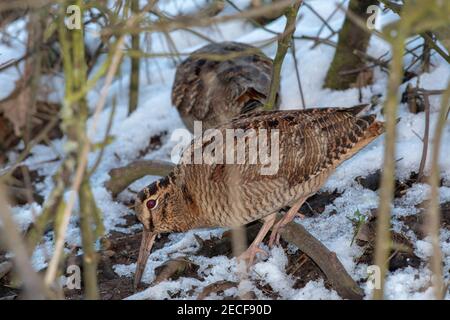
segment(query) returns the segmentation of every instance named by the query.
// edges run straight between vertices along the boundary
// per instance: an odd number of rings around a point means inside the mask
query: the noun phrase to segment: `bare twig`
[[[325,20],[328,23],[339,10],[339,9],[337,6],[332,12]],[[326,25],[324,24],[322,24],[322,25],[318,31],[317,33],[317,37],[319,37],[321,34]],[[334,35],[336,32],[336,31],[332,29],[329,31],[331,31],[330,35]],[[344,0],[342,0],[341,3],[342,4],[346,1]],[[329,28],[329,23],[328,26]]]
[[[88,179],[86,177],[80,187],[79,195],[80,209],[80,228],[82,237],[83,255],[83,275],[85,287],[84,291],[86,298],[91,300],[99,298],[99,292],[97,284],[97,257],[94,246],[95,244],[95,235],[92,228],[93,220],[94,215],[92,213],[97,210]]]
[[[14,59],[10,59],[12,60],[9,60],[5,62],[0,64],[0,71],[2,71],[2,70],[7,68],[14,64],[17,61]]]
[[[418,177],[418,181],[422,181],[428,152],[429,138],[430,116],[430,106],[429,99],[427,93],[422,96],[424,97],[425,113],[425,130],[423,140],[422,139],[423,143],[422,155],[419,167]]]
[[[0,186],[0,228],[1,230],[0,235],[6,249],[14,254],[13,258],[15,267],[19,276],[22,280],[25,288],[26,298],[31,299],[44,299],[49,297],[50,295],[46,290],[42,281],[34,270],[29,260],[26,247],[25,247],[24,242],[13,220],[11,213],[8,208],[6,200],[4,197],[4,191],[2,186]]]
[[[443,58],[449,63],[450,63],[450,55],[448,55],[445,51],[441,49],[437,43],[433,39],[432,33],[430,32],[425,32],[420,34],[421,37],[426,41],[428,46],[434,50]],[[403,6],[388,0],[378,0],[382,3],[388,8],[394,12],[395,13],[401,16],[401,13],[403,9]]]
[[[293,38],[296,40],[308,40],[313,41],[318,44],[325,44],[332,47],[336,48],[337,47],[337,43],[327,38],[323,38],[312,36],[302,35],[300,36],[294,36]]]
[[[395,170],[395,146],[396,134],[397,112],[397,92],[402,80],[402,75],[404,48],[404,44],[406,36],[403,30],[397,32],[397,36],[391,40],[393,54],[388,85],[387,98],[384,107],[384,113],[386,120],[386,137],[384,149],[384,154],[383,171],[380,188],[380,198],[378,212],[377,231],[375,257],[375,264],[380,268],[381,284],[380,288],[374,289],[374,299],[384,299],[384,289],[385,277],[387,270],[387,264],[390,247],[390,236],[391,204],[393,199]]]
[[[97,158],[94,164],[90,169],[88,174],[86,175],[90,176],[94,173],[100,164],[104,154],[105,149],[108,143],[109,135],[111,131],[115,114],[116,108],[116,102],[114,98],[113,103],[111,109],[110,118],[109,116],[107,127],[105,132],[105,136],[102,143],[101,144],[101,149]]]
[[[433,139],[432,159],[430,180],[431,190],[431,197],[428,210],[427,223],[429,233],[433,249],[433,254],[431,258],[431,268],[433,272],[433,277],[432,281],[434,288],[435,297],[442,300],[445,296],[445,289],[443,277],[442,256],[440,245],[440,222],[439,191],[440,169],[439,162],[441,142],[446,119],[446,115],[450,107],[450,81],[447,88],[447,89],[442,98],[440,111]]]
[[[298,61],[297,62],[295,43],[295,39],[292,39],[292,44],[291,53],[293,58],[295,69],[296,77],[298,85],[299,92],[301,97],[302,104],[302,108],[305,109],[306,109],[306,105],[303,90],[300,75]]]
[[[335,9],[328,19],[325,19],[315,10],[313,6],[306,2],[304,5],[307,8],[317,17],[323,22],[322,27],[324,27],[324,26],[328,28],[332,35],[333,35],[337,32],[328,24],[330,17],[332,17],[338,10],[338,8],[335,8]],[[318,37],[320,34],[319,32]],[[320,31],[321,32],[322,28]]]
[[[153,31],[168,32],[180,29],[186,28],[186,26],[195,27],[203,27],[235,20],[240,19],[249,19],[262,16],[273,11],[289,7],[295,0],[281,0],[268,5],[230,15],[220,15],[212,17],[204,17],[200,19],[196,16],[179,16],[172,19],[168,19],[157,21],[148,26],[143,26],[139,28],[135,26],[128,26],[122,29],[120,33],[139,33],[145,31]],[[102,31],[103,34],[108,34],[115,33],[115,25]],[[144,8],[141,12],[145,12]]]
[[[424,33],[420,35],[424,38],[424,39],[429,47],[433,49],[434,50],[449,63],[450,63],[450,55],[446,54],[433,39],[433,37],[429,35],[431,34],[429,33]]]
[[[272,80],[269,95],[265,107],[266,110],[272,110],[274,106],[276,101],[277,93],[279,89],[281,77],[281,70],[284,59],[291,42],[294,33],[296,28],[296,20],[299,9],[303,1],[301,0],[297,0],[294,5],[286,10],[286,14],[287,20],[283,35],[279,40],[278,43],[276,55],[274,59],[272,75]]]
[[[129,100],[128,113],[130,114],[136,109],[138,105],[139,91],[140,65],[140,57],[131,57],[131,68],[129,90]],[[132,50],[140,51],[140,34],[133,34],[131,37],[131,44]],[[139,12],[139,0],[130,0],[130,8],[133,13]]]

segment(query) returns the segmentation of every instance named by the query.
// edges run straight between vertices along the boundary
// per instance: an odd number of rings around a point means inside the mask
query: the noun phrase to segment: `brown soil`
[[[427,205],[426,202],[417,206],[421,209],[419,214],[402,217],[400,219],[406,226],[414,232],[419,239],[423,239],[426,235],[425,223],[426,209]],[[446,229],[450,230],[450,201],[441,205],[441,226]]]

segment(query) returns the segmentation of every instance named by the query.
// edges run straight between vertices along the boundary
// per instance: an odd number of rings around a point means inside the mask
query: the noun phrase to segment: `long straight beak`
[[[145,270],[146,264],[156,237],[158,233],[146,231],[144,228],[142,237],[136,269],[134,281],[134,289],[136,290],[138,286],[141,281],[144,270]]]

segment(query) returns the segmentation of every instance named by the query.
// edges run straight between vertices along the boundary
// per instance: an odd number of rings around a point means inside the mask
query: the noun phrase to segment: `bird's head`
[[[135,210],[138,220],[142,223],[145,230],[151,233],[160,233],[176,231],[176,221],[174,221],[173,216],[174,211],[177,211],[177,200],[178,200],[176,187],[170,177],[166,177],[156,181],[151,184],[138,193],[135,202]]]
[[[169,176],[154,182],[139,192],[136,198],[134,207],[138,219],[143,225],[143,234],[137,265],[135,276],[135,288],[141,280],[141,279],[156,236],[161,233],[186,231],[194,227],[193,221],[189,218],[189,213],[192,213],[192,208],[186,200],[191,198],[185,195],[186,191],[185,188],[178,186],[173,175]]]

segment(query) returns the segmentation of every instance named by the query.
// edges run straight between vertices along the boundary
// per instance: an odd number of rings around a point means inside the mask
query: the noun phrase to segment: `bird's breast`
[[[263,218],[286,207],[291,205],[301,198],[310,196],[318,191],[331,173],[329,169],[299,184],[292,186],[283,178],[265,181],[262,183],[255,182],[247,184],[235,185],[229,185],[212,183],[203,189],[199,199],[201,214],[208,222],[208,226],[212,227],[216,226],[221,227],[235,227],[244,225]]]

